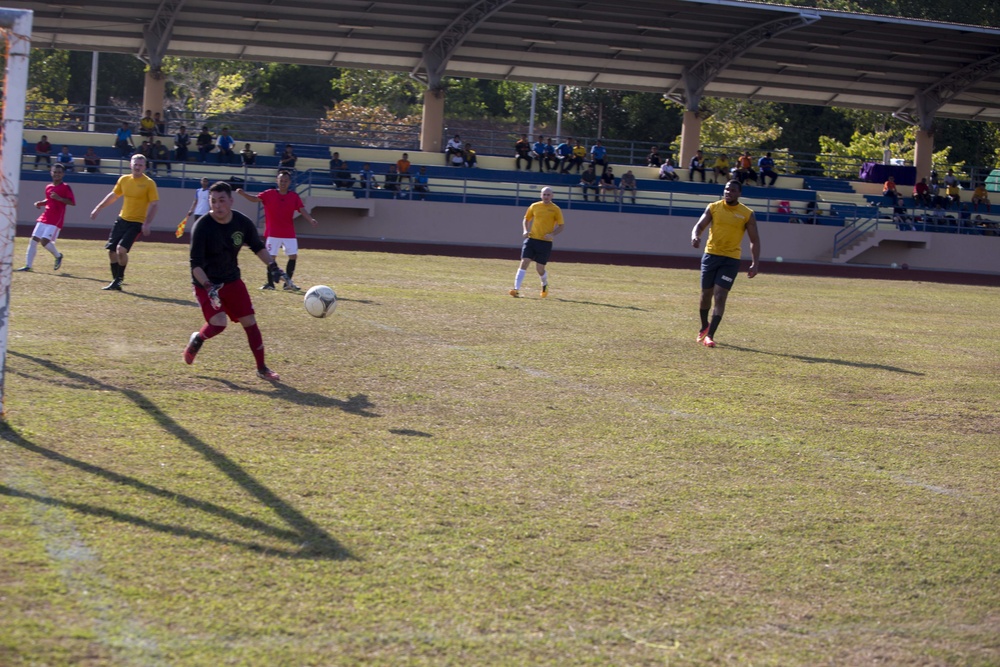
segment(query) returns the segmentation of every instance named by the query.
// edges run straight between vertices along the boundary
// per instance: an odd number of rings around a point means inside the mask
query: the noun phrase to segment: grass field
[[[60,241],[67,260],[57,276],[43,251],[32,274],[14,274],[0,448],[0,665],[775,665],[1000,665],[1000,292],[996,288],[768,275],[737,280],[714,350],[697,346],[697,272],[562,263],[553,255],[550,298],[539,299],[532,269],[521,300],[508,297],[517,251],[506,261],[303,250],[296,282],[333,285],[341,301],[327,321],[307,317],[298,294],[257,292],[264,266],[244,252],[243,263],[278,386],[256,379],[245,337],[237,324],[205,345],[193,367],[180,360],[188,336],[203,322],[189,290],[184,246],[138,243],[123,294],[105,292],[108,262],[99,242]]]

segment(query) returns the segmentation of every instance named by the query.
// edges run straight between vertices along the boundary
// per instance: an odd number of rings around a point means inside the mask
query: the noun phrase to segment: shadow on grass
[[[561,298],[550,299],[549,300],[582,305],[590,305],[610,308],[631,310],[643,312],[648,312],[647,310],[636,306],[628,306],[604,303],[586,301],[572,300]]]
[[[375,406],[364,393],[350,396],[346,401],[310,392],[303,392],[281,382],[273,382],[270,389],[264,390],[254,388],[246,385],[238,384],[223,378],[204,376],[197,376],[201,379],[218,382],[230,389],[246,393],[257,394],[271,398],[278,398],[304,406],[336,408],[348,413],[364,417],[380,417],[378,413],[369,410]]]
[[[389,432],[398,435],[427,438],[431,438],[434,436],[432,434],[420,431],[409,429],[389,429]]]
[[[847,366],[859,368],[882,370],[898,373],[920,376],[926,375],[924,373],[887,365],[862,362],[857,362],[840,359],[833,359],[791,354],[778,353],[733,345],[720,343],[719,347],[741,351],[800,360],[809,363],[822,363]]]
[[[274,512],[287,524],[288,528],[279,528],[257,519],[246,517],[215,504],[180,495],[121,474],[68,457],[30,442],[5,424],[0,423],[0,437],[26,450],[106,479],[155,496],[170,498],[193,509],[204,511],[242,526],[290,543],[294,547],[278,549],[253,542],[237,540],[181,526],[160,523],[137,516],[92,505],[41,497],[0,485],[0,493],[34,499],[46,504],[62,506],[97,516],[105,517],[180,536],[190,537],[239,546],[249,550],[287,558],[354,559],[349,551],[315,523],[254,478],[240,466],[180,425],[139,392],[114,386],[69,370],[51,361],[8,350],[8,355],[35,363],[78,383],[86,388],[117,392],[147,413],[167,432],[199,454],[248,493]]]

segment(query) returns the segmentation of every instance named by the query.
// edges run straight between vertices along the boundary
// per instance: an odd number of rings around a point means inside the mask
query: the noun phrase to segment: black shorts
[[[124,247],[127,251],[130,250],[135,240],[142,231],[143,223],[127,221],[118,216],[113,227],[107,243],[105,247],[108,250],[114,250],[119,246]]]
[[[740,270],[740,260],[725,256],[713,255],[705,253],[702,258],[701,267],[701,286],[703,290],[712,289],[716,284],[727,290],[731,288]]]
[[[522,246],[521,259],[529,259],[541,265],[547,264],[552,250],[553,243],[549,241],[534,239],[529,237],[525,239]]]

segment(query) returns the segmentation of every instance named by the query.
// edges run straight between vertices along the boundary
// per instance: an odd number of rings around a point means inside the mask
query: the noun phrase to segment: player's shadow
[[[378,413],[370,411],[374,406],[365,394],[357,394],[350,396],[345,400],[338,399],[312,392],[303,392],[289,385],[279,382],[273,383],[269,389],[260,389],[239,384],[223,378],[204,376],[198,378],[217,382],[233,390],[257,394],[271,398],[278,398],[304,406],[328,408],[334,408],[363,417],[380,417]]]
[[[346,302],[362,304],[369,305],[379,305],[379,303],[375,301],[368,299],[353,299],[341,297],[338,294],[337,301],[340,302]]]
[[[194,299],[180,299],[154,296],[147,294],[125,290],[124,289],[123,294],[136,298],[159,303],[165,303],[174,305],[187,306],[198,308],[200,308],[199,304]]]
[[[108,518],[179,536],[203,539],[288,558],[353,559],[353,555],[333,537],[251,475],[239,465],[179,424],[140,392],[117,387],[68,369],[48,360],[16,352],[8,351],[9,355],[37,364],[63,377],[82,389],[116,392],[144,411],[168,433],[200,455],[218,470],[282,519],[287,527],[277,527],[255,518],[245,516],[223,507],[149,484],[137,479],[77,460],[32,443],[7,425],[0,423],[0,438],[33,453],[118,484],[125,485],[154,496],[174,499],[192,509],[204,512],[287,543],[289,547],[282,549],[248,540],[240,540],[179,525],[160,522],[140,516],[87,503],[78,503],[40,496],[6,486],[0,486],[0,493],[34,499],[45,504],[64,507],[89,514]]]
[[[554,301],[583,305],[588,305],[611,308],[618,309],[634,310],[635,311],[648,312],[647,310],[636,306],[631,306],[615,304],[603,303],[587,301],[571,300],[563,298],[555,298]]]
[[[898,373],[920,376],[926,375],[924,373],[903,368],[881,364],[877,364],[844,360],[774,352],[743,347],[735,345],[719,343],[719,346],[739,351],[794,359],[809,363],[821,363],[887,371]]]
[[[424,432],[411,429],[388,429],[391,434],[413,437],[430,438],[434,436],[429,433]]]

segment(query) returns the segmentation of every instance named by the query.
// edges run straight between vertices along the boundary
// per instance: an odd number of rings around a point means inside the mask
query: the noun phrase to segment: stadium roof
[[[38,47],[132,53],[156,64],[165,55],[276,62],[403,71],[433,85],[446,75],[668,93],[694,109],[701,96],[738,97],[803,104],[871,109],[914,119],[934,116],[1000,122],[1000,29],[727,0],[630,0],[626,3],[561,0],[69,0],[51,2],[5,2],[8,7],[34,10],[33,43]]]

